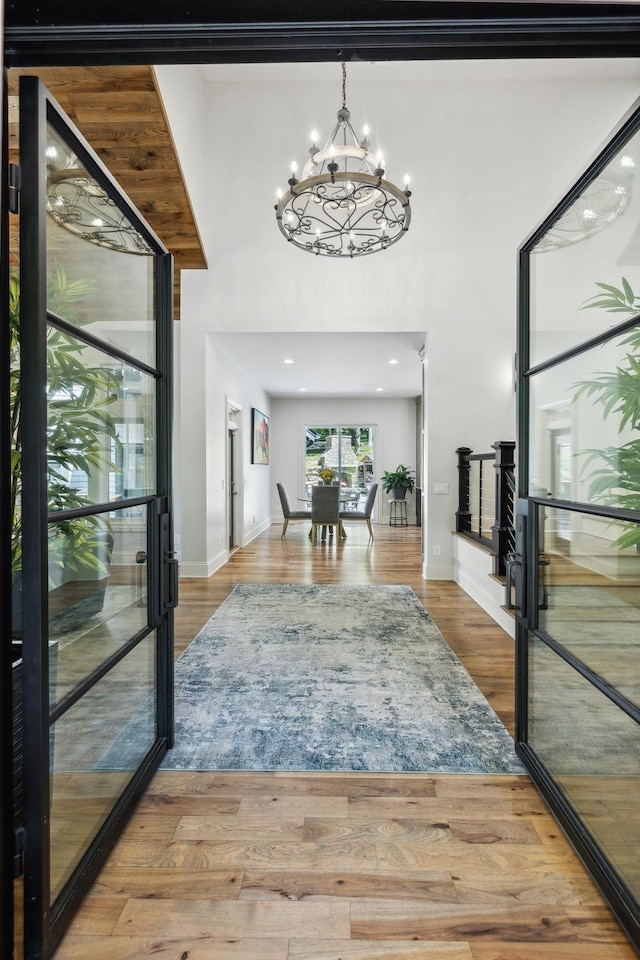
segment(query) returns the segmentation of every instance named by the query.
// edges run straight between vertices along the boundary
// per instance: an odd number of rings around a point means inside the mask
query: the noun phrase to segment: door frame
[[[157,22],[157,10],[149,8],[147,23],[138,7],[138,22],[130,23],[130,4],[110,3],[111,24],[97,24],[96,8],[76,0],[58,5],[59,23],[41,27],[41,6],[38,0],[8,0],[2,30],[6,67],[129,63],[284,62],[353,59],[383,60],[390,59],[540,58],[557,56],[558,50],[570,49],[573,57],[624,57],[640,48],[640,14],[626,3],[528,4],[525,19],[522,3],[431,4],[431,17],[415,17],[425,7],[395,2],[346,4],[337,0],[327,0],[321,12],[323,19],[304,22],[292,17],[291,4],[281,1],[271,7],[269,24],[255,21],[255,6],[247,0],[236,0],[233,19],[210,21],[211,6],[200,1],[190,5],[191,22]],[[0,948],[2,960],[12,956],[12,864],[14,841],[11,794],[4,777],[0,805],[2,867],[0,871]],[[0,723],[0,764],[6,770],[11,761],[11,664],[4,645],[0,663],[0,689],[3,695]],[[0,519],[3,561],[0,566],[2,595],[1,622],[6,629],[11,624],[11,580],[6,558],[11,538],[6,496],[1,496]],[[8,472],[8,349],[0,353],[0,462],[0,495]],[[8,189],[0,190],[1,218],[0,294],[5,305],[8,298]],[[3,78],[2,165],[4,186],[8,183],[7,74]]]
[[[518,500],[516,510],[516,551],[518,572],[516,598],[516,702],[515,733],[516,749],[537,788],[574,847],[631,941],[640,951],[640,902],[604,850],[597,842],[579,813],[554,779],[552,772],[528,740],[529,671],[529,636],[534,635],[628,716],[640,724],[640,709],[553,639],[537,633],[539,607],[546,602],[542,578],[540,517],[544,510],[556,509],[635,523],[640,523],[640,515],[631,510],[574,500],[545,495],[546,491],[529,490],[530,464],[530,376],[559,365],[639,324],[637,317],[606,328],[597,336],[579,342],[564,352],[532,366],[530,358],[530,254],[547,232],[607,166],[628,140],[640,131],[640,97],[629,109],[565,196],[529,235],[519,249],[518,286],[517,403]]]
[[[10,636],[12,621],[11,599],[12,585],[10,550],[12,520],[10,508],[10,458],[11,434],[9,413],[10,405],[9,361],[10,351],[10,338],[9,323],[1,322],[0,328],[0,365],[0,542],[2,546],[2,558],[0,562],[0,638]],[[3,776],[0,786],[0,958],[8,960],[13,956],[14,924],[14,906],[13,899],[15,839],[13,817],[13,784],[11,776]],[[12,729],[13,703],[11,658],[7,654],[7,644],[3,642],[0,658],[0,769],[7,771],[11,769],[13,756]],[[9,237],[8,210],[10,198],[5,188],[0,193],[1,218],[0,227],[0,303],[7,305],[9,300]],[[3,67],[3,101],[0,109],[3,150],[1,166],[3,186],[9,183],[7,86],[6,73]],[[0,23],[3,19],[3,6],[0,0]],[[5,306],[1,314],[5,319],[8,311]],[[0,50],[0,66],[3,66],[3,52]]]
[[[20,77],[20,102],[29,123],[21,125],[21,198],[20,262],[22,266],[21,304],[22,414],[31,427],[22,444],[23,566],[23,674],[24,700],[30,704],[24,723],[25,787],[25,952],[32,958],[48,957],[59,942],[77,908],[102,867],[172,740],[172,612],[168,597],[173,594],[170,516],[171,442],[171,318],[173,291],[172,258],[38,78]],[[155,258],[156,349],[153,367],[82,330],[74,334],[120,361],[129,361],[156,378],[155,403],[156,436],[155,453],[155,490],[150,494],[117,501],[119,507],[143,505],[147,508],[147,552],[149,557],[148,624],[99,667],[89,674],[75,691],[52,708],[49,703],[47,534],[49,522],[60,518],[48,510],[46,449],[47,398],[42,386],[46,379],[46,333],[50,323],[63,321],[47,314],[46,223],[43,164],[48,124],[54,127],[87,170],[115,199],[148,244]],[[156,668],[154,690],[156,728],[152,744],[91,839],[53,903],[50,896],[49,729],[70,705],[121,661],[136,644],[154,638]],[[65,516],[108,513],[115,508],[110,501],[65,512]]]
[[[287,0],[276,0],[270,6],[268,22],[255,20],[256,6],[251,0],[239,0],[213,18],[208,0],[194,0],[189,5],[189,20],[179,20],[179,11],[160,22],[156,8],[137,9],[133,22],[127,0],[114,0],[101,12],[76,0],[60,0],[57,22],[43,27],[39,0],[9,0],[5,24],[6,62],[12,66],[182,63],[295,62],[355,60],[506,59],[557,57],[559,51],[569,50],[572,57],[633,56],[640,46],[640,15],[637,4],[602,2],[486,2],[482,0],[421,4],[391,0],[326,0],[321,11],[307,11]],[[100,13],[108,23],[97,23]],[[430,16],[420,16],[427,8]]]

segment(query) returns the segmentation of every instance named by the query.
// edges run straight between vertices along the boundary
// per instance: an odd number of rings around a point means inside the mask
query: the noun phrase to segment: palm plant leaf
[[[604,420],[616,415],[618,434],[628,428],[635,431],[640,430],[640,327],[629,332],[619,343],[627,349],[623,360],[616,366],[615,371],[595,374],[591,379],[575,384],[574,403],[581,397],[591,397],[594,403],[601,406]],[[618,447],[584,450],[583,472],[588,482],[589,501],[640,512],[640,441],[635,439]],[[612,313],[625,313],[631,316],[640,313],[640,300],[627,279],[622,277],[620,288],[603,282],[595,283],[600,292],[583,304],[583,309],[597,308]],[[612,544],[621,549],[640,545],[640,525],[631,523]]]
[[[70,482],[71,472],[78,470],[90,476],[92,472],[117,469],[111,458],[111,451],[122,448],[115,421],[107,408],[115,400],[119,384],[115,371],[86,361],[86,346],[65,331],[48,325],[46,352],[48,377],[47,432],[48,510],[61,512],[88,505],[92,502]],[[21,461],[20,457],[21,419],[19,349],[20,300],[20,281],[18,265],[13,263],[10,270],[9,291],[11,359],[11,500],[12,522],[12,568],[15,574],[21,567]],[[60,520],[51,525],[51,537],[69,537],[73,547],[65,552],[65,565],[74,564],[100,569],[102,551],[96,551],[97,535],[108,529],[108,521],[97,517],[83,517],[73,520]],[[75,307],[90,296],[94,288],[93,281],[85,279],[70,280],[61,264],[54,264],[47,275],[47,308],[51,313],[79,326],[88,323],[76,314]]]

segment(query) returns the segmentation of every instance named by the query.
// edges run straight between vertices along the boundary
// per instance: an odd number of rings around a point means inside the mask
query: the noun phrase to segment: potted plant
[[[415,486],[415,481],[412,475],[413,470],[401,464],[393,471],[385,471],[381,479],[383,490],[387,493],[391,493],[392,498],[396,500],[404,500],[406,496],[407,491],[412,492]]]
[[[320,472],[320,477],[325,485],[331,485],[333,481],[334,477],[334,472],[330,468],[324,467]]]
[[[105,444],[120,445],[115,421],[106,408],[117,399],[118,381],[113,371],[104,367],[87,365],[83,358],[84,347],[69,335],[50,326],[47,339],[48,393],[47,428],[47,454],[49,510],[61,510],[87,506],[92,502],[71,483],[71,471],[78,470],[89,474],[96,469],[116,469],[105,452]],[[10,272],[10,299],[11,370],[10,387],[11,413],[11,477],[12,565],[15,605],[19,614],[20,587],[22,560],[21,473],[20,447],[22,424],[19,337],[20,291],[18,270],[14,265]],[[111,538],[108,521],[97,516],[53,523],[50,530],[50,587],[56,587],[59,573],[65,566],[105,573],[105,539]],[[51,311],[79,324],[73,313],[73,305],[89,297],[94,286],[87,280],[69,281],[63,268],[56,264],[47,278],[47,301]],[[19,618],[14,617],[14,633],[20,634]]]
[[[640,432],[640,334],[634,327],[621,342],[627,347],[623,360],[618,361],[615,370],[597,375],[573,385],[578,388],[573,398],[574,402],[581,396],[594,398],[592,403],[602,405],[602,415],[605,420],[610,416],[618,416],[617,429],[619,434],[626,428]],[[610,446],[605,448],[585,451],[584,468],[591,467],[587,474],[589,499],[594,502],[636,511],[640,508],[640,439],[633,439],[618,447]],[[626,278],[622,277],[620,286],[596,282],[600,292],[584,303],[582,309],[602,309],[611,313],[624,314],[630,317],[636,316],[640,309],[640,297],[634,291]],[[640,549],[640,526],[631,522],[613,542],[614,547]]]
[[[50,511],[87,506],[92,502],[71,483],[72,470],[80,470],[90,474],[92,469],[115,468],[105,454],[105,446],[120,444],[115,421],[105,407],[117,399],[118,382],[113,370],[83,363],[83,346],[64,332],[50,327],[47,339],[48,385],[47,440],[48,494]],[[14,815],[17,823],[21,822],[22,790],[22,623],[21,590],[22,581],[21,444],[22,420],[20,354],[20,281],[17,266],[11,265],[9,282],[11,443],[11,470],[10,505],[12,521],[12,645],[14,713]],[[49,533],[49,576],[51,611],[55,609],[56,586],[61,590],[66,576],[74,576],[87,581],[87,591],[104,593],[113,542],[107,519],[90,516],[51,523]],[[62,267],[56,265],[47,279],[48,306],[55,313],[80,323],[73,315],[74,304],[87,298],[92,290],[92,282],[84,280],[69,281]],[[50,675],[54,670],[55,642],[50,642]],[[61,597],[57,605],[63,610],[66,602]]]

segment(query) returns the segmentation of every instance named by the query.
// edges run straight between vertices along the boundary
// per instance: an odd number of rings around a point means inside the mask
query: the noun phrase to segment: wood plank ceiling
[[[152,66],[128,66],[106,67],[80,67],[21,68],[9,70],[9,93],[12,98],[18,94],[18,78],[21,74],[38,75],[114,176],[152,228],[174,256],[175,271],[174,292],[174,308],[176,320],[180,314],[180,273],[182,269],[204,269],[207,264],[194,215]],[[17,125],[10,122],[10,146],[17,151]]]

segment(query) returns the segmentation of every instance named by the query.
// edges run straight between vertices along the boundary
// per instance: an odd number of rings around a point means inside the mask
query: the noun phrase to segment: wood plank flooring
[[[187,772],[161,771],[156,777],[56,954],[56,960],[136,960],[152,956],[158,960],[606,960],[633,960],[635,953],[526,776],[451,776],[380,774]],[[453,583],[422,581],[418,529],[375,526],[376,540],[371,545],[366,530],[350,525],[347,543],[310,545],[304,524],[291,525],[284,542],[276,525],[234,557],[209,580],[183,580],[176,622],[177,653],[185,647],[236,583],[402,583],[411,585],[508,728],[513,729],[513,641]]]

